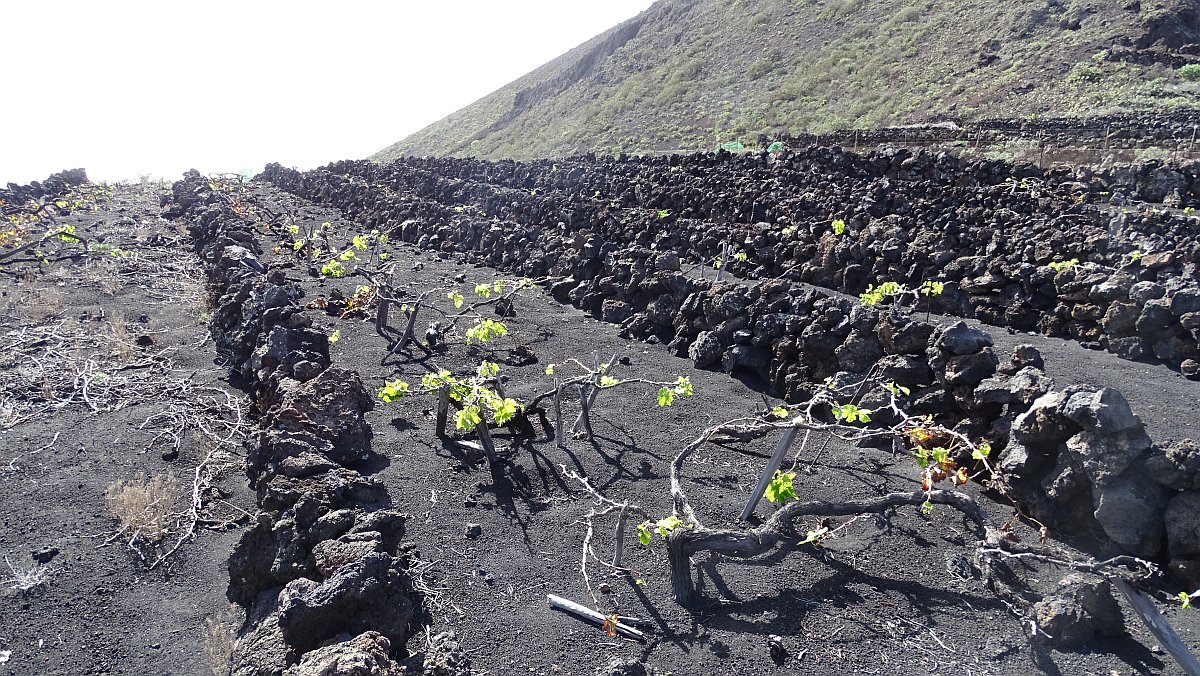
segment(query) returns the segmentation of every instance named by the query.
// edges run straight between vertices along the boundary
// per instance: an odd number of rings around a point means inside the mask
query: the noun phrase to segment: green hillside
[[[705,149],[732,139],[754,140],[760,134],[875,127],[943,120],[1089,115],[1134,110],[1200,109],[1200,81],[1188,78],[1188,63],[1200,62],[1200,6],[1193,0],[998,0],[993,2],[874,0],[659,0],[650,9],[467,107],[379,152],[374,159],[445,154],[524,159],[588,152],[634,152]]]

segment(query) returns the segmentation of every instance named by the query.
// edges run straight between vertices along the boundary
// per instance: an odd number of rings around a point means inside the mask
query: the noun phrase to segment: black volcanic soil
[[[176,225],[159,218],[160,185],[117,185],[110,196],[54,220],[53,226],[74,225],[79,236],[112,244],[130,255],[94,255],[43,264],[13,263],[0,267],[0,375],[6,416],[0,432],[0,480],[7,486],[0,498],[0,551],[7,564],[0,568],[0,674],[211,674],[204,651],[204,619],[227,611],[225,564],[238,533],[232,529],[204,530],[152,571],[135,557],[104,504],[109,485],[171,471],[181,486],[171,511],[186,510],[195,469],[214,445],[177,415],[184,409],[200,413],[219,432],[236,417],[204,413],[216,398],[225,403],[225,393],[245,412],[243,396],[223,381],[227,371],[215,361],[205,321],[204,278]],[[254,503],[243,479],[238,481],[240,436],[235,435],[212,462],[211,484],[222,492],[207,495],[215,519],[228,522]],[[41,570],[45,583],[23,592],[13,588],[13,571]],[[170,534],[150,555],[162,553],[177,540]],[[164,429],[180,436],[179,452],[173,456],[174,442]],[[86,400],[81,377],[92,381]]]
[[[546,365],[616,355],[628,359],[613,374],[620,378],[693,379],[697,395],[660,410],[649,385],[603,393],[594,412],[595,439],[557,447],[541,428],[533,442],[495,435],[509,457],[496,465],[434,435],[431,397],[378,404],[367,416],[379,461],[365,471],[385,484],[394,509],[408,514],[405,537],[425,564],[427,629],[418,626],[406,649],[419,655],[427,635],[456,630],[477,674],[592,674],[615,658],[641,660],[663,674],[840,674],[1183,673],[1126,610],[1129,635],[1079,651],[1056,651],[1028,638],[1028,629],[960,565],[973,546],[959,513],[939,507],[929,518],[904,508],[888,518],[855,521],[820,548],[789,546],[751,562],[697,555],[699,603],[689,611],[672,601],[664,544],[641,547],[627,533],[626,575],[592,560],[587,567],[602,610],[649,619],[648,644],[617,639],[546,607],[547,592],[593,606],[579,571],[586,517],[593,502],[562,469],[586,475],[603,494],[668,515],[667,468],[673,455],[705,427],[761,408],[760,384],[693,367],[658,345],[618,338],[618,329],[534,290],[517,297],[507,336],[483,348],[467,348],[457,332],[430,357],[392,355],[369,321],[310,310],[320,329],[341,334],[331,350],[335,363],[358,372],[371,392],[392,377],[416,382],[429,369],[467,370],[486,357],[503,365],[509,395],[523,400],[547,388]],[[201,530],[160,567],[149,571],[120,540],[105,544],[118,527],[105,508],[104,491],[113,482],[172,469],[180,479],[179,510],[188,504],[192,472],[211,448],[202,435],[184,433],[178,458],[162,459],[170,444],[143,422],[181,402],[212,403],[179,383],[223,389],[248,409],[246,396],[231,386],[202,321],[208,307],[191,246],[173,224],[158,219],[158,190],[153,186],[118,187],[92,211],[69,216],[81,231],[101,232],[135,255],[88,279],[89,257],[3,275],[4,404],[51,407],[0,432],[0,473],[11,488],[0,501],[0,548],[17,567],[30,568],[33,553],[56,547],[44,585],[0,595],[0,674],[211,674],[203,644],[204,620],[227,610],[225,561],[240,532]],[[1164,367],[1132,363],[1064,341],[992,329],[1001,355],[1017,342],[1037,345],[1058,385],[1083,382],[1119,387],[1157,440],[1196,435],[1195,405],[1200,387]],[[915,488],[916,466],[904,455],[834,443],[802,451],[797,493],[837,501]],[[732,525],[775,440],[707,446],[686,465],[687,489],[708,524]],[[130,369],[146,376],[114,394],[114,411],[95,411],[78,397],[59,408],[75,381],[47,401],[25,355],[34,355],[40,369],[83,369],[89,361],[115,379],[122,368],[151,358],[153,366]],[[395,243],[388,247],[410,298],[432,288],[469,289],[504,275]],[[328,209],[258,184],[252,191],[254,202],[303,226],[328,222],[340,236],[369,230]],[[288,250],[269,253],[280,232],[262,232],[265,262],[305,288],[304,303],[354,291],[361,278],[319,280],[292,266]],[[230,457],[206,503],[219,523],[232,522],[254,502],[236,459]],[[111,344],[31,342],[29,336],[106,335],[123,314],[133,352],[110,358]],[[1162,606],[1188,646],[1200,650],[1200,618],[1193,612]],[[1036,591],[1049,592],[1065,572],[1033,566],[1017,571]],[[598,519],[591,547],[600,560],[611,558],[613,521]],[[1012,507],[977,494],[993,521],[1008,519]],[[537,360],[510,365],[523,345]],[[775,635],[786,654],[772,656],[770,636]],[[574,417],[578,401],[567,399],[566,417]],[[468,524],[479,524],[479,537],[467,537]]]
[[[790,548],[751,562],[698,555],[700,602],[690,614],[672,601],[664,545],[641,548],[630,542],[626,562],[636,574],[615,574],[593,561],[588,568],[603,609],[653,620],[652,642],[645,646],[616,639],[546,608],[545,593],[555,593],[591,605],[579,568],[585,518],[593,502],[564,476],[561,467],[586,475],[607,497],[639,503],[658,515],[670,513],[666,469],[673,455],[703,427],[753,412],[763,401],[755,386],[716,372],[695,369],[689,360],[672,357],[663,346],[620,339],[616,328],[537,292],[518,297],[515,317],[504,320],[511,333],[492,350],[469,349],[453,338],[432,357],[384,359],[386,347],[369,322],[327,318],[325,331],[341,330],[334,359],[358,371],[370,388],[396,377],[413,383],[428,369],[445,368],[460,372],[486,358],[504,365],[508,394],[524,400],[546,389],[545,365],[615,354],[629,359],[614,375],[668,381],[681,374],[692,378],[698,394],[667,409],[656,408],[651,387],[606,393],[597,407],[594,442],[572,441],[562,451],[542,432],[534,443],[519,442],[511,459],[498,467],[433,437],[432,397],[380,404],[367,416],[375,434],[374,449],[389,459],[379,474],[397,508],[410,514],[407,536],[432,566],[438,588],[432,633],[452,627],[470,650],[474,666],[490,673],[589,674],[615,657],[641,659],[663,672],[679,674],[771,672],[850,673],[1108,673],[1112,669],[1173,673],[1177,669],[1134,618],[1126,618],[1131,637],[1104,644],[1104,651],[1060,652],[1031,643],[1000,601],[959,573],[955,562],[967,554],[960,515],[940,509],[930,519],[902,510],[887,524],[859,521],[821,549]],[[1155,438],[1191,434],[1195,424],[1186,412],[1200,394],[1200,386],[1164,368],[1136,365],[1059,340],[998,334],[1001,350],[1014,340],[1039,346],[1061,387],[1083,368],[1091,382],[1126,387],[1124,375],[1139,368],[1151,386],[1129,390],[1136,412],[1155,407]],[[914,488],[915,465],[884,450],[851,448],[836,442],[824,450],[810,475],[802,473],[796,488],[802,495],[837,500]],[[707,522],[731,527],[775,440],[746,445],[709,446],[688,463],[689,492],[697,496]],[[487,268],[467,267],[402,244],[393,247],[404,288],[412,298],[430,288],[455,287],[467,294],[474,285],[505,277]],[[255,192],[272,211],[292,214],[300,225],[331,222],[336,233],[364,230],[335,212],[261,186]],[[306,283],[310,297],[327,297],[335,289],[350,295],[361,278]],[[593,549],[602,561],[611,557],[613,521],[597,520]],[[1188,613],[1169,612],[1193,647],[1199,625]],[[1063,573],[1029,569],[1029,584],[1049,590]],[[503,364],[516,347],[528,346],[539,361],[522,367]],[[790,656],[779,666],[771,658],[768,636],[779,635]],[[1013,509],[980,496],[992,518],[1006,519]],[[478,540],[464,535],[470,522],[482,526]],[[817,452],[815,448],[802,452],[803,468]],[[578,410],[574,401],[567,404],[568,419]]]

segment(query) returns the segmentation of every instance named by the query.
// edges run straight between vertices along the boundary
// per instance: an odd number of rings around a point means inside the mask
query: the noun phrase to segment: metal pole
[[[794,441],[799,428],[794,426],[785,430],[778,442],[773,454],[759,480],[740,516],[740,521],[744,522],[748,521],[780,466],[783,460]]]

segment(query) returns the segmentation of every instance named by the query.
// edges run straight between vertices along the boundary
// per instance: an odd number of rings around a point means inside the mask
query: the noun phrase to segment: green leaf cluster
[[[849,423],[870,423],[873,411],[867,409],[863,409],[853,404],[832,405],[832,412],[835,419]]]
[[[473,342],[486,343],[498,337],[506,336],[508,333],[507,327],[501,322],[489,319],[478,319],[472,327],[468,328],[465,334],[466,344],[470,346]]]
[[[785,473],[777,469],[771,482],[767,486],[764,495],[771,503],[781,503],[799,498],[794,489],[793,481],[796,475],[794,471]]]
[[[665,386],[661,387],[657,394],[657,404],[661,407],[667,407],[673,405],[676,396],[689,397],[694,395],[694,389],[689,377],[684,376],[680,376],[673,386]]]
[[[339,260],[331,260],[323,265],[320,269],[320,274],[324,277],[340,278],[345,275],[346,271],[344,263]]]
[[[671,532],[680,527],[684,526],[684,522],[676,516],[672,515],[658,520],[654,522],[647,520],[637,525],[638,537],[639,543],[645,546],[649,546],[652,541],[652,533],[656,533],[659,537],[664,539],[668,537]],[[688,524],[687,528],[692,527]]]

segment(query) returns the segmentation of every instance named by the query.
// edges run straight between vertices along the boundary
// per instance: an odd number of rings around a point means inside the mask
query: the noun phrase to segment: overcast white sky
[[[173,179],[192,166],[204,172],[258,170],[270,160],[306,169],[339,159],[364,157],[468,104],[650,6],[652,0],[491,0],[288,2],[269,0],[132,1],[6,0],[0,10],[0,183],[38,181],[54,171],[83,166],[93,180],[115,180],[146,175]]]

